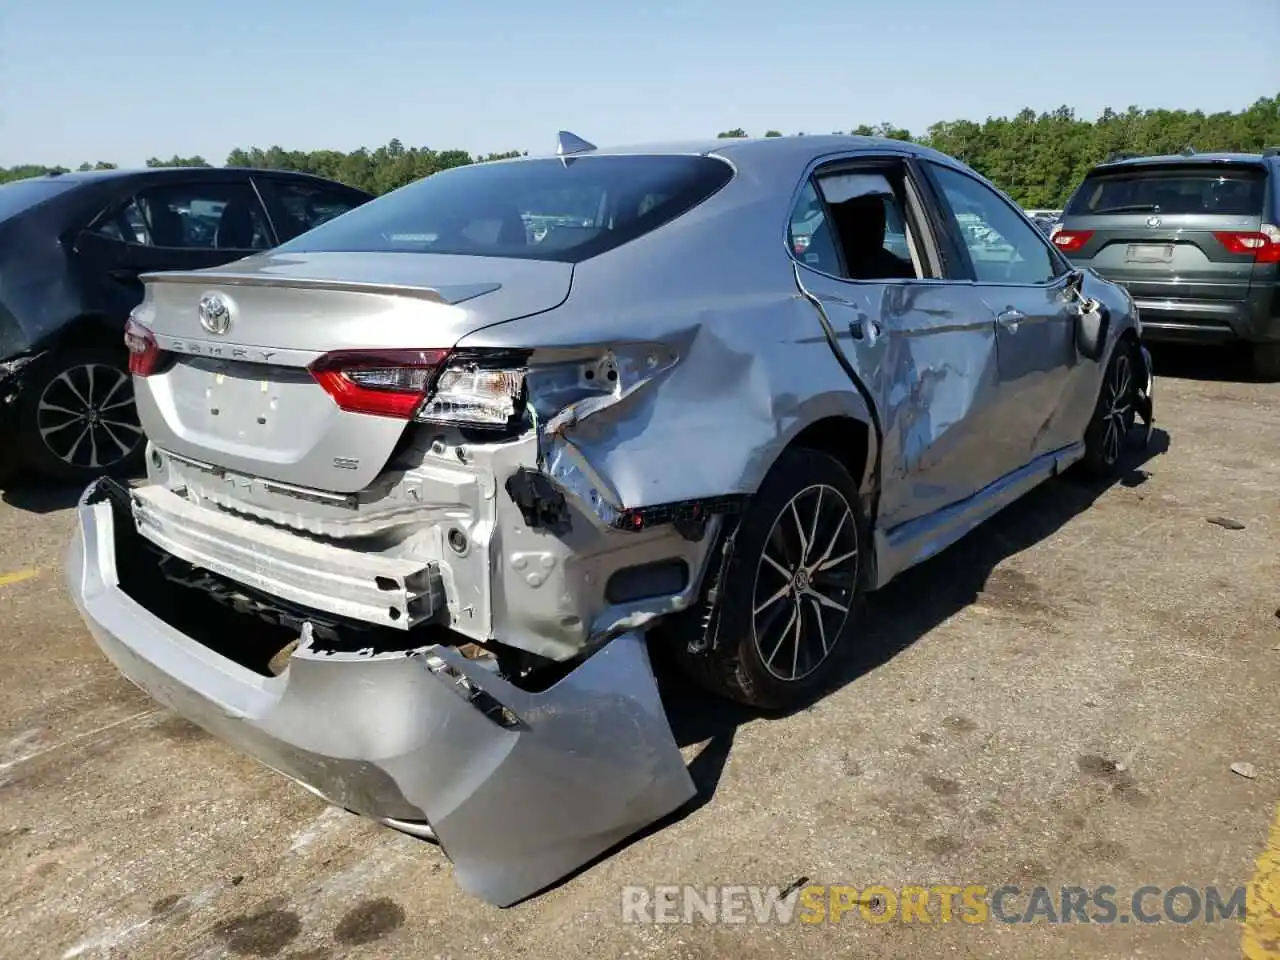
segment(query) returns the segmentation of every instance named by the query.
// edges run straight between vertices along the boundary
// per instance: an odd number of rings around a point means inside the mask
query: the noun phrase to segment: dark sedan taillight
[[[156,372],[160,364],[163,354],[157,343],[152,331],[131,317],[126,324],[124,340],[129,356],[128,367],[131,374],[140,377],[146,377]]]

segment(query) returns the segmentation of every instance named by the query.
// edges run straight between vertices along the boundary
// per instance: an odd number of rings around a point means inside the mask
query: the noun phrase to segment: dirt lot
[[[271,957],[316,960],[344,957],[788,957],[792,956],[1239,957],[1241,921],[1085,924],[962,923],[870,923],[855,909],[838,924],[624,924],[621,907],[624,885],[729,884],[966,885],[1112,885],[1126,917],[1129,893],[1144,885],[1236,888],[1258,876],[1257,891],[1274,897],[1280,884],[1259,866],[1280,796],[1280,386],[1234,380],[1230,370],[1158,380],[1156,440],[1121,483],[1103,491],[1056,480],[874,599],[862,655],[842,685],[804,712],[768,721],[705,704],[673,680],[666,685],[674,724],[702,790],[689,810],[542,896],[502,912],[463,895],[439,849],[335,811],[155,705],[117,676],[91,642],[65,592],[59,565],[73,520],[64,491],[9,489],[0,510],[0,957]],[[1157,357],[1185,375],[1199,357]],[[1256,780],[1230,772],[1242,760],[1256,766]],[[1210,517],[1231,517],[1243,530],[1210,524]]]

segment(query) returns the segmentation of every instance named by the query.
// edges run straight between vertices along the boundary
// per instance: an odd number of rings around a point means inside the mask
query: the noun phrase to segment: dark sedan
[[[163,270],[187,270],[224,264],[280,244],[371,199],[370,194],[331,181],[301,173],[233,168],[162,168],[141,170],[53,173],[0,185],[0,474],[21,465],[48,477],[80,481],[134,467],[145,445],[135,408],[123,333],[128,314],[143,298],[139,274]]]

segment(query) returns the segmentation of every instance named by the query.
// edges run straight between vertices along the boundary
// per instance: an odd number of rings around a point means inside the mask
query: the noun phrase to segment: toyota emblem
[[[198,307],[199,320],[203,328],[213,335],[223,335],[228,331],[231,320],[231,313],[230,306],[224,297],[218,294],[207,294],[200,299]]]
[[[1158,216],[1151,216],[1146,221],[1146,225],[1153,228],[1158,227],[1162,224],[1162,219]]]

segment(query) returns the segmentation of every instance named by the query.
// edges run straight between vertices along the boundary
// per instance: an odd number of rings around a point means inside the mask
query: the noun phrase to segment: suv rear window
[[[1130,213],[1196,214],[1243,216],[1261,216],[1264,200],[1265,176],[1261,169],[1217,166],[1212,168],[1145,168],[1089,175],[1072,198],[1065,213],[1070,216],[1093,216]]]
[[[48,178],[31,178],[0,184],[0,220],[4,220],[75,186],[74,182]]]
[[[375,199],[278,247],[280,252],[420,252],[576,262],[592,257],[648,233],[701,203],[731,179],[732,167],[713,157],[680,155],[640,156],[591,156],[482,163],[443,171]]]

